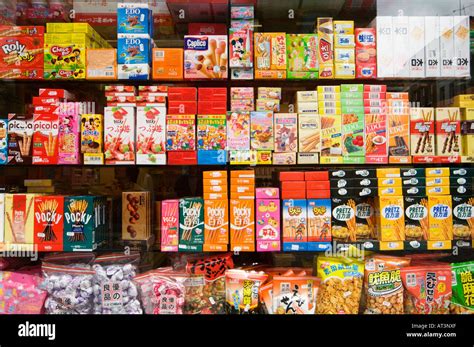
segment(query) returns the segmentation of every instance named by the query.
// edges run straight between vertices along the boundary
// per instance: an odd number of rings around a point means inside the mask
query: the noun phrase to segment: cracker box
[[[84,79],[86,76],[86,47],[88,46],[87,42],[79,43],[72,43],[71,34],[55,34],[48,43],[45,39],[44,52],[44,79]],[[86,34],[77,34],[85,37]]]
[[[390,77],[395,77],[394,70],[394,34],[392,24],[392,17],[388,16],[377,16],[375,20],[376,33],[377,61],[377,76],[381,78]]]
[[[253,67],[253,30],[243,29],[235,29],[231,28],[229,31],[229,68],[249,68]]]
[[[287,46],[286,47],[287,61],[287,79],[314,79],[318,78],[319,65],[318,60],[318,39],[316,34],[286,34]]]
[[[193,151],[196,149],[195,120],[195,115],[167,115],[166,132],[166,151]]]
[[[409,115],[405,114],[390,114],[387,116],[389,141],[388,148],[388,152],[390,157],[408,157],[410,154],[410,140],[409,136],[410,126],[410,119]]]
[[[425,59],[426,63],[425,70],[425,77],[440,77],[441,66],[440,55],[440,40],[439,36],[440,30],[439,26],[440,24],[440,17],[436,16],[425,16],[425,32],[424,30],[425,36],[424,40],[425,42]]]
[[[342,119],[341,115],[322,115],[321,118],[321,156],[342,156]]]
[[[152,13],[147,4],[135,3],[127,2],[129,3],[117,3],[117,32],[120,34],[147,34],[152,37],[153,22]]]
[[[140,107],[137,107],[137,114],[136,125],[137,129],[136,134],[136,141],[137,147],[136,160],[137,164],[162,165],[166,164],[165,143],[166,117],[166,107],[152,106],[144,106]]]
[[[334,65],[333,48],[334,44],[333,29],[333,23],[332,18],[317,18],[318,51],[319,73],[319,78],[328,79],[334,78]]]
[[[135,109],[132,107],[104,107],[104,155],[106,164],[135,164]]]
[[[299,152],[309,153],[310,152],[321,152],[321,135],[320,118],[318,114],[298,114],[298,136]]]
[[[274,147],[276,152],[297,152],[298,146],[298,117],[296,113],[278,113],[274,115],[274,121],[275,143]]]
[[[254,50],[255,68],[257,70],[286,70],[287,61],[286,58],[286,37],[285,33],[254,33],[254,42],[255,46]],[[255,78],[258,78],[257,73]]]
[[[308,242],[331,242],[331,199],[308,199],[307,204]]]
[[[250,112],[227,112],[227,146],[228,150],[250,150]]]
[[[33,115],[8,114],[8,130],[7,134],[8,138],[8,165],[28,165],[32,163],[32,143],[34,126],[33,128]]]
[[[0,119],[0,165],[4,165],[8,163],[8,138],[7,134],[8,126],[8,120],[4,119]]]
[[[37,246],[39,251],[63,251],[63,236],[64,214],[64,196],[37,196],[34,200],[34,242]]]
[[[230,236],[231,250],[236,251],[255,251],[255,211],[254,200],[250,199],[245,200],[241,199],[231,199],[229,212],[230,216]]]
[[[161,251],[166,252],[178,252],[179,234],[179,200],[163,200],[161,203]]]
[[[59,122],[59,117],[55,114],[39,114],[34,116],[34,127],[32,147],[33,147],[33,157],[32,164],[45,165],[57,164],[58,160],[58,144]]]
[[[365,136],[366,158],[366,163],[388,163],[387,126],[387,116],[383,114],[365,114]]]
[[[180,199],[179,206],[180,215],[179,244],[178,246],[179,250],[188,251],[202,251],[202,246],[204,242],[204,202],[202,198],[183,198],[185,199]]]
[[[71,103],[60,103],[59,108],[59,122],[58,145],[58,164],[78,164],[81,162],[80,153],[80,133],[79,129],[80,125],[80,115],[82,112],[81,103]]]
[[[64,198],[64,228],[63,249],[65,252],[78,251],[94,251],[97,247],[96,237],[97,237],[98,222],[96,206],[96,197],[92,196],[68,196]]]
[[[228,70],[227,65],[228,60],[227,41],[227,35],[190,36],[186,35],[184,38],[184,79],[228,79]]]
[[[227,131],[226,130],[226,115],[198,115],[197,124],[197,146],[198,150],[225,150],[226,148]]]
[[[91,80],[115,80],[118,78],[117,67],[117,53],[116,49],[107,48],[99,49],[93,49],[89,48],[86,52],[87,67],[86,68],[86,79]]]
[[[256,199],[256,227],[257,251],[280,251],[280,199]]]
[[[225,250],[227,250],[227,245],[229,242],[229,223],[228,204],[228,200],[204,200],[204,240],[205,248],[214,246],[210,245],[225,245]]]
[[[454,20],[452,16],[440,16],[439,19],[439,36],[438,34],[440,45],[440,60],[441,66],[440,77],[455,77],[455,57],[454,34]]]
[[[454,34],[454,53],[455,59],[454,63],[455,75],[457,77],[470,77],[470,21],[469,16],[453,16]]]
[[[452,206],[452,199],[450,195],[439,195],[435,196],[429,196],[428,199],[429,218],[428,241],[447,241],[453,239],[453,229]]]
[[[355,33],[355,41],[356,45],[355,52],[356,74],[356,78],[377,78],[376,69],[376,65],[377,61],[376,54],[377,53],[376,46],[376,32],[375,28],[356,28]]]
[[[457,156],[462,154],[460,135],[461,131],[460,128],[460,108],[451,107],[449,108],[436,108],[435,111],[436,133],[436,156]]]
[[[121,234],[122,240],[139,240],[147,241],[151,236],[151,199],[150,192],[142,191],[137,192],[122,192],[122,232]]]
[[[35,194],[5,194],[5,231],[4,239],[6,250],[8,250],[10,245],[14,249],[21,250],[33,250],[34,234],[34,202]]]
[[[342,153],[345,158],[358,157],[365,157],[364,132],[364,114],[342,114]]]
[[[409,78],[424,78],[426,65],[425,54],[425,17],[417,16],[410,16],[408,25],[409,45],[409,52],[410,56],[409,61]],[[430,27],[428,30],[432,30]]]
[[[378,199],[379,221],[378,223],[379,227],[379,240],[386,242],[403,241],[405,240],[404,201],[402,196],[380,196]]]
[[[184,53],[183,48],[152,48],[152,78],[155,80],[183,80]]]
[[[103,137],[103,115],[99,114],[81,114],[81,151],[84,155],[84,164],[90,163],[97,164],[103,164],[103,155],[102,151]]]
[[[425,196],[404,196],[405,220],[405,236],[407,241],[418,240],[416,241],[427,240],[429,230],[428,215],[428,198]]]
[[[251,121],[251,125],[250,130],[251,148],[255,150],[274,150],[274,143],[273,112],[260,111],[258,112],[251,112],[250,115]]]
[[[307,201],[303,199],[297,200],[283,200],[282,203],[282,226],[283,232],[282,237],[284,250],[293,250],[298,251],[307,249],[308,234],[307,229]]]
[[[474,239],[474,210],[473,208],[474,200],[472,197],[464,196],[452,196],[453,230],[453,235],[454,239],[466,239],[468,240],[472,238]]]
[[[435,153],[434,122],[434,108],[410,108],[410,138],[411,156],[433,156]]]

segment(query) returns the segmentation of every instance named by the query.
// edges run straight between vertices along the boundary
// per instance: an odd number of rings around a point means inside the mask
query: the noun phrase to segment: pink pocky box
[[[166,252],[178,252],[179,232],[179,200],[163,200],[161,203],[161,251]]]
[[[104,140],[105,156],[105,164],[135,164],[135,107],[125,107],[117,106],[115,107],[104,107],[104,132],[105,136]]]
[[[264,198],[266,199],[258,198],[256,200],[256,229],[257,251],[280,251],[280,201],[277,193],[275,198]],[[262,191],[256,193],[260,196],[274,195],[271,193],[279,190],[276,188],[268,188],[269,190],[268,194],[260,192]],[[266,188],[258,188],[262,190]]]
[[[250,112],[227,112],[227,150],[250,150]]]
[[[80,164],[80,121],[81,117],[80,114],[83,113],[81,109],[81,103],[71,102],[59,103],[59,122],[58,145],[58,164]]]
[[[166,106],[145,106],[143,107],[137,107],[137,117],[136,124],[137,128],[136,135],[136,141],[137,147],[136,160],[137,164],[160,165],[166,165],[165,142],[166,116]]]

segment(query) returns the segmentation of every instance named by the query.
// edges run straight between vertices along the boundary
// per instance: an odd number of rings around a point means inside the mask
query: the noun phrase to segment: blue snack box
[[[153,20],[152,11],[149,9],[147,4],[139,3],[118,3],[117,16],[117,34],[147,34],[151,37],[153,37]]]
[[[141,35],[135,34],[119,34],[117,44],[117,64],[151,64],[151,41],[148,35],[142,34]]]
[[[198,165],[226,165],[227,161],[227,151],[225,150],[198,150]]]

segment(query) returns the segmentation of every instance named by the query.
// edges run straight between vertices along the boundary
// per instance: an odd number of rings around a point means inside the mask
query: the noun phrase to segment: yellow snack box
[[[432,177],[449,177],[450,175],[450,168],[448,167],[443,167],[439,168],[426,168],[425,173],[425,174],[427,178]]]
[[[397,187],[397,186],[401,187],[402,185],[402,181],[401,177],[390,177],[388,178],[378,178],[378,184],[379,188],[382,187]]]
[[[403,196],[381,196],[378,198],[379,232],[379,241],[405,241],[404,216],[404,201]]]
[[[426,187],[426,195],[430,196],[445,195],[450,195],[450,187],[449,185],[447,186],[440,186]]]
[[[428,196],[429,219],[428,240],[433,241],[439,241],[452,240],[453,238],[452,206],[451,195],[442,195],[438,196]]]
[[[426,187],[441,186],[448,186],[450,185],[450,181],[449,177],[430,177],[426,179]]]
[[[377,168],[376,171],[377,178],[394,178],[401,177],[400,174],[400,168]]]

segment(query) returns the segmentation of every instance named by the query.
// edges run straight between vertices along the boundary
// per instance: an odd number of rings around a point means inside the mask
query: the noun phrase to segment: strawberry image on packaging
[[[166,115],[166,107],[158,107],[146,106],[137,108],[137,131],[136,135],[137,151],[137,164],[163,165],[166,164],[165,143]]]
[[[135,164],[135,111],[134,107],[122,107],[104,107],[104,126],[105,140],[104,138],[105,156],[106,164]]]
[[[58,160],[58,141],[59,127],[59,116],[55,114],[35,114],[33,124],[33,164],[46,165],[57,164]]]

